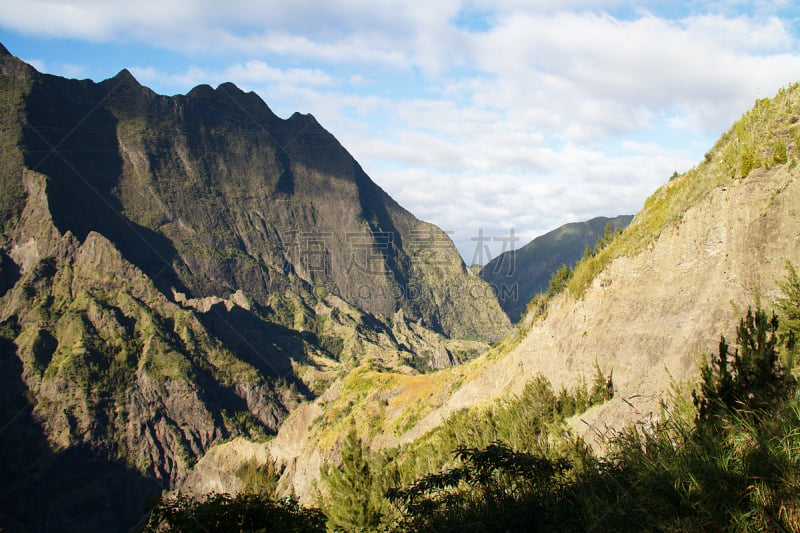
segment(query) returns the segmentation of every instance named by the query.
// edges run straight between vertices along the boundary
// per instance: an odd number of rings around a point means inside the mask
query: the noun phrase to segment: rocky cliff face
[[[308,287],[323,287],[367,313],[389,316],[401,308],[407,317],[451,337],[497,338],[507,325],[490,298],[472,298],[477,281],[469,276],[453,245],[439,229],[418,220],[373,183],[347,151],[309,115],[294,114],[287,120],[280,119],[253,93],[246,94],[231,84],[197,87],[185,96],[162,97],[139,85],[126,70],[99,84],[36,75],[24,102],[26,118],[22,142],[26,166],[49,176],[48,195],[55,225],[61,232],[70,231],[81,241],[92,230],[101,232],[132,262],[148,274],[165,294],[175,287],[196,297],[224,296],[240,288],[262,306],[272,305],[271,296],[288,288],[294,280]]]
[[[6,485],[8,501],[28,499],[40,490],[32,479],[45,478],[53,489],[69,478],[71,468],[79,469],[82,462],[65,460],[57,473],[50,472],[47,456],[68,457],[79,449],[99,463],[98,472],[106,472],[108,461],[120,461],[150,491],[168,488],[184,476],[196,457],[214,443],[233,434],[275,432],[288,411],[304,398],[286,387],[262,365],[249,363],[222,342],[210,336],[200,317],[169,301],[140,269],[124,259],[118,250],[102,235],[91,231],[82,242],[69,232],[61,236],[47,214],[46,177],[27,169],[22,176],[26,191],[26,202],[6,255],[18,270],[16,283],[3,295],[0,312],[4,357],[19,388],[13,399],[31,419],[21,428],[16,417],[7,418],[6,432],[34,431],[45,445],[21,467],[29,472]],[[142,510],[129,501],[112,530],[133,522]],[[34,506],[20,504],[18,518],[44,527]],[[76,501],[97,496],[74,487],[73,494]],[[99,500],[114,504],[111,494]],[[61,522],[56,511],[50,513],[56,523]],[[87,527],[98,524],[90,518]],[[30,517],[23,511],[33,507]]]
[[[21,524],[40,530],[127,530],[140,517],[144,496],[177,486],[210,447],[237,434],[254,440],[276,432],[287,414],[365,361],[410,375],[456,362],[459,354],[475,353],[484,343],[457,352],[450,337],[497,338],[509,324],[481,280],[467,273],[454,247],[438,228],[417,220],[375,185],[346,151],[310,116],[276,117],[258,97],[226,84],[214,89],[203,85],[185,96],[163,97],[139,85],[127,71],[100,84],[42,75],[0,49],[0,185],[0,345],[4,378],[2,422],[7,439],[3,446],[1,529]]]
[[[525,333],[520,343],[503,357],[485,367],[404,437],[410,441],[458,409],[521,389],[528,380],[541,373],[556,386],[574,386],[583,375],[588,379],[596,362],[606,375],[613,373],[615,399],[581,416],[574,428],[591,443],[601,445],[606,432],[630,423],[648,423],[659,416],[660,401],[665,400],[673,380],[679,383],[698,379],[700,361],[716,350],[720,335],[735,339],[735,327],[750,305],[770,309],[779,294],[776,284],[786,276],[786,262],[800,264],[800,182],[797,161],[800,156],[800,86],[795,85],[770,100],[762,100],[726,133],[696,168],[676,178],[654,193],[606,257],[608,261],[579,297],[564,292],[549,305],[544,316],[527,315],[519,327]]]

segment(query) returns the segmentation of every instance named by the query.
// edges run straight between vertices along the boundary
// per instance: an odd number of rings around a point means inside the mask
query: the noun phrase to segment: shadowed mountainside
[[[564,225],[537,238],[516,250],[507,251],[493,259],[482,268],[478,275],[493,287],[503,309],[512,321],[516,323],[524,313],[527,305],[534,296],[547,290],[549,281],[553,273],[564,264],[571,268],[583,256],[586,247],[593,247],[599,238],[603,237],[606,226],[613,230],[625,228],[633,220],[633,215],[623,215],[612,218],[598,217],[585,222],[571,223]]]
[[[510,325],[483,280],[468,273],[451,241],[436,226],[417,220],[379,188],[339,143],[308,114],[278,119],[261,99],[230,84],[196,87],[188,95],[161,96],[140,85],[127,70],[101,83],[42,75],[0,47],[0,343],[10,373],[9,406],[3,418],[8,430],[31,438],[30,454],[13,465],[20,450],[4,456],[3,522],[52,531],[75,529],[58,515],[73,516],[85,531],[127,530],[135,521],[144,494],[175,488],[209,447],[237,435],[258,440],[275,433],[288,413],[300,404],[318,396],[360,364],[371,363],[410,375],[458,363],[504,334]],[[69,492],[70,498],[48,508],[53,486]],[[111,477],[117,480],[101,498],[95,492]],[[106,510],[120,508],[119,518],[111,521]]]
[[[309,115],[295,114],[285,121],[279,118],[253,93],[244,93],[228,82],[215,89],[200,85],[185,96],[161,97],[141,85],[125,70],[115,77],[98,84],[37,75],[25,99],[26,118],[22,141],[26,167],[48,176],[48,198],[56,227],[63,233],[70,230],[81,241],[92,230],[102,233],[130,260],[150,276],[165,295],[173,287],[198,297],[223,296],[240,288],[261,305],[269,305],[271,294],[286,288],[293,276],[312,287],[322,286],[368,313],[387,316],[402,308],[406,316],[451,337],[497,338],[506,326],[489,299],[478,303],[470,294],[470,279],[452,244],[434,227],[417,220],[374,184],[342,146]]]

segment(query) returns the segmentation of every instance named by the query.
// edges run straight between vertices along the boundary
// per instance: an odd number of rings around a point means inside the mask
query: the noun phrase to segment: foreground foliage
[[[395,529],[406,531],[531,531],[543,528],[564,528],[569,522],[569,512],[561,503],[569,500],[572,487],[566,476],[573,466],[567,459],[551,460],[547,458],[513,450],[505,443],[495,442],[482,449],[459,447],[455,452],[455,457],[462,466],[426,476],[406,488],[389,490],[386,496],[403,511],[403,516],[395,525]]]
[[[198,500],[188,495],[179,493],[172,497],[164,498],[153,508],[143,532],[148,533],[153,532],[166,533],[177,532],[186,533],[269,532],[315,533],[325,531],[325,517],[320,510],[301,507],[294,499],[272,500],[267,494],[241,494],[234,496],[226,494],[209,494],[203,500]]]
[[[749,413],[753,416],[759,417],[769,412],[771,406],[784,397],[795,384],[793,376],[785,369],[777,350],[778,340],[778,320],[774,313],[770,320],[764,311],[758,309],[754,314],[749,308],[737,329],[737,342],[739,347],[731,354],[725,338],[721,338],[717,355],[712,360],[710,365],[706,365],[701,369],[702,381],[700,393],[693,393],[693,400],[698,409],[698,421],[702,427],[713,426],[733,412]]]
[[[790,265],[777,307],[785,321],[760,309],[749,310],[739,323],[733,352],[723,336],[715,354],[701,370],[701,381],[691,394],[677,393],[656,425],[624,429],[609,440],[609,454],[599,460],[566,432],[563,418],[613,396],[613,384],[597,367],[592,388],[583,385],[571,393],[555,394],[545,378],[534,379],[519,395],[482,410],[466,410],[453,414],[448,422],[401,449],[371,453],[354,431],[343,441],[343,463],[325,470],[322,510],[301,508],[294,500],[274,501],[268,495],[210,496],[200,503],[183,496],[160,502],[152,512],[146,531],[320,531],[325,527],[334,531],[497,532],[556,531],[800,531],[800,409],[794,363],[800,326],[800,278]]]
[[[387,492],[444,469],[455,468],[468,457],[463,453],[452,455],[451,450],[498,450],[494,446],[501,446],[530,457],[540,457],[547,461],[583,464],[590,454],[582,442],[569,436],[565,423],[566,417],[581,413],[593,405],[605,402],[614,394],[611,380],[597,366],[591,388],[582,380],[574,390],[555,393],[549,381],[540,375],[530,381],[519,395],[511,395],[488,406],[463,409],[452,414],[447,421],[409,444],[398,448],[372,451],[351,431],[342,443],[341,463],[324,467],[321,475],[323,492],[320,504],[327,514],[329,527],[347,531],[368,531],[381,528],[400,519],[403,513],[385,497]]]
[[[403,515],[394,525],[396,531],[715,531],[800,531],[800,405],[796,393],[796,383],[778,357],[777,318],[768,319],[764,311],[748,312],[740,324],[737,338],[739,347],[728,362],[728,347],[723,338],[718,356],[702,372],[700,391],[693,394],[697,412],[688,417],[684,398],[683,415],[666,413],[661,423],[651,429],[631,428],[614,436],[610,456],[574,468],[571,462],[518,452],[499,442],[482,449],[458,448],[455,454],[461,465],[422,478],[404,488],[387,492]]]

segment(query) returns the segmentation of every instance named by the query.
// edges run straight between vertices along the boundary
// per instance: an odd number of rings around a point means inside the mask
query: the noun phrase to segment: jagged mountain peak
[[[313,125],[322,127],[321,126],[314,116],[310,113],[306,113],[294,112],[289,118],[288,120],[299,123]]]
[[[186,93],[186,98],[207,98],[215,94],[214,88],[207,84],[199,84]]]
[[[311,286],[320,285],[369,312],[389,317],[401,307],[410,319],[418,319],[448,335],[496,338],[507,325],[493,302],[469,305],[468,290],[459,290],[465,309],[446,298],[409,298],[410,288],[429,268],[411,247],[420,221],[390,198],[365,172],[341,144],[312,115],[296,113],[284,120],[277,117],[257,94],[244,92],[231,83],[197,86],[184,96],[162,97],[141,86],[127,69],[98,84],[43,75],[27,98],[28,118],[23,141],[28,166],[50,177],[53,218],[61,231],[71,231],[81,239],[91,231],[99,231],[117,245],[131,262],[158,278],[168,296],[172,285],[195,297],[225,296],[243,283],[259,304],[267,305],[274,286],[290,270]],[[309,265],[307,245],[292,235],[317,234],[324,254],[319,265]],[[454,278],[464,281],[462,260],[450,245],[446,253]],[[211,258],[209,250],[227,250],[234,255],[223,270]],[[490,318],[485,331],[476,331],[481,313]],[[59,157],[40,157],[54,146],[60,146]],[[76,124],[85,126],[62,139]],[[422,283],[430,287],[433,277]]]
[[[83,453],[97,464],[85,484],[99,487],[114,468],[127,468],[135,493],[78,494],[86,509],[117,507],[112,500],[130,498],[128,510],[102,528],[89,510],[74,519],[88,521],[83,530],[128,530],[119,526],[139,514],[142,492],[156,480],[173,488],[210,445],[232,436],[273,434],[291,409],[321,393],[352,369],[369,361],[408,375],[459,362],[459,353],[473,354],[504,334],[510,325],[483,281],[466,275],[458,251],[440,230],[414,217],[374,183],[342,145],[309,114],[279,119],[259,96],[230,84],[196,86],[188,95],[162,96],[141,85],[127,69],[104,81],[75,80],[39,73],[15,57],[0,57],[0,140],[7,149],[0,152],[0,323],[1,373],[10,387],[0,387],[0,404],[36,406],[21,428],[8,417],[0,419],[9,432],[34,437],[44,446],[21,464],[58,484],[62,478],[44,466],[49,449]],[[47,528],[36,504],[20,510],[38,488],[28,484],[12,495],[0,488],[0,519],[20,513],[38,529]],[[432,258],[423,238],[437,232],[443,235]],[[2,487],[12,486],[20,469],[7,470],[2,464]],[[64,458],[65,473],[86,464]],[[53,515],[78,512],[68,504]]]
[[[113,82],[118,83],[133,84],[138,86],[142,86],[141,85],[132,73],[127,69],[121,69],[115,76],[109,79]]]

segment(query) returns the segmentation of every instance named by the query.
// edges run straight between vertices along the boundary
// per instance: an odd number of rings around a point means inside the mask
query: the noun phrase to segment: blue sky
[[[771,96],[781,87],[800,80],[800,9],[792,2],[659,2],[479,0],[395,1],[328,0],[270,1],[143,0],[135,3],[92,0],[4,0],[0,6],[0,43],[42,72],[100,81],[127,67],[141,83],[163,94],[187,93],[196,84],[232,81],[245,90],[255,90],[279,116],[287,117],[296,111],[312,114],[343,143],[375,181],[418,217],[433,222],[449,232],[468,264],[475,258],[475,238],[481,228],[496,255],[512,227],[521,244],[564,223],[637,212],[646,198],[675,171],[685,171],[698,163],[711,145],[758,97]]]

